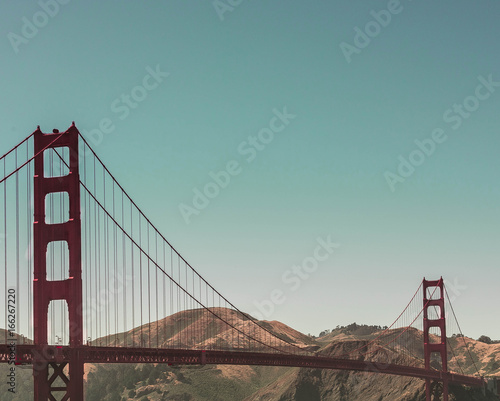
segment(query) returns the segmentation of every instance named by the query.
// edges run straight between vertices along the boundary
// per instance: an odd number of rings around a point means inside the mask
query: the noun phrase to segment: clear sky
[[[114,174],[157,226],[204,277],[244,311],[263,313],[306,333],[318,334],[321,330],[354,322],[387,325],[399,314],[424,277],[449,279],[455,307],[465,334],[500,339],[499,290],[500,191],[499,186],[500,112],[499,1],[321,1],[279,0],[268,3],[244,0],[188,1],[4,0],[0,4],[0,154],[7,150],[41,125],[43,132],[67,129],[73,119]],[[339,246],[317,251],[319,239]]]

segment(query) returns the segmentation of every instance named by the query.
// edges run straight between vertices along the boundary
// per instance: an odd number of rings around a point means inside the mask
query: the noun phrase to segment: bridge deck
[[[341,359],[319,356],[309,356],[288,354],[230,351],[193,350],[183,349],[162,349],[84,346],[77,348],[51,346],[43,348],[35,348],[31,345],[18,345],[16,351],[17,364],[32,364],[35,357],[37,356],[45,361],[61,363],[69,360],[72,353],[78,353],[79,357],[86,363],[163,363],[179,365],[200,364],[257,365],[343,370],[358,371],[371,373],[396,375],[441,381],[446,380],[450,383],[478,387],[484,385],[485,381],[481,378],[414,367],[358,360]],[[10,348],[5,344],[0,346],[0,363],[8,363]]]

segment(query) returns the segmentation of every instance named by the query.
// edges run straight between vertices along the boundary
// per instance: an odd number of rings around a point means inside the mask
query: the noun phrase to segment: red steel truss
[[[302,356],[287,354],[250,352],[171,349],[160,349],[82,346],[77,349],[80,360],[86,363],[134,363],[164,363],[176,365],[205,364],[250,365],[294,367],[322,369],[347,370],[381,374],[386,374],[420,378],[429,380],[469,386],[484,386],[484,379],[429,369],[359,360],[340,359],[316,356]],[[31,345],[20,345],[17,350],[18,364],[30,364],[34,362],[34,355],[44,355],[47,363],[61,363],[70,362],[74,351],[71,347],[63,347],[49,346],[42,348]],[[0,345],[0,362],[7,362],[9,349],[7,345]]]

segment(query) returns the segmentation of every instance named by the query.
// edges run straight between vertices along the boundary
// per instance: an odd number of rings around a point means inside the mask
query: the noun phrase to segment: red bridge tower
[[[423,288],[424,294],[423,298],[424,306],[424,322],[423,320],[425,368],[430,370],[430,366],[432,354],[439,354],[441,359],[441,370],[448,373],[447,358],[447,348],[446,325],[444,297],[444,285],[442,277],[436,281],[429,281],[424,278],[423,283]],[[432,401],[432,395],[434,400],[439,400],[439,383],[435,382],[431,383],[431,379],[426,379],[426,401]],[[440,337],[439,342],[431,342],[430,329],[434,327],[440,328]],[[442,388],[443,401],[448,401],[448,384],[446,375],[442,376],[443,390]],[[439,308],[439,318],[435,319],[429,319],[428,308]],[[439,291],[439,297],[436,295]],[[427,292],[430,287],[431,291]]]
[[[79,160],[78,151],[78,141],[79,133],[74,123],[67,131],[61,134],[56,131],[52,134],[43,134],[38,127],[34,134],[34,152],[37,156],[35,160],[34,193],[34,280],[33,284],[34,298],[34,339],[37,352],[33,363],[34,383],[34,397],[36,401],[56,400],[63,393],[62,400],[83,401],[83,363],[79,355],[79,349],[82,344],[83,328],[82,305],[81,240]],[[63,300],[67,302],[69,317],[69,327],[70,353],[69,362],[46,357],[48,350],[48,314],[50,301]],[[69,255],[68,278],[64,280],[47,280],[47,252],[48,244],[54,241],[64,241],[68,244]],[[63,147],[68,147],[70,156],[69,163],[69,174],[61,177],[44,177],[44,151]],[[69,197],[69,220],[58,224],[46,223],[45,208],[47,194],[66,192]],[[55,393],[60,395],[54,398]]]

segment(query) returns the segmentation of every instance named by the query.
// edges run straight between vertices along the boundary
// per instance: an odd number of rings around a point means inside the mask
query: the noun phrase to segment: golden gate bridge
[[[118,182],[73,123],[67,131],[44,134],[39,128],[0,158],[0,236],[0,297],[6,300],[6,307],[0,314],[0,353],[0,362],[33,365],[35,400],[84,400],[84,363],[147,363],[260,365],[349,370],[414,377],[425,380],[426,398],[448,400],[448,384],[484,387],[484,382],[471,354],[466,360],[457,357],[447,332],[454,332],[455,346],[460,343],[468,350],[467,341],[460,329],[443,280],[423,280],[408,304],[392,324],[369,340],[337,354],[311,348],[305,343],[292,339],[274,327],[241,311],[203,277],[154,225]],[[447,310],[452,310],[453,319],[447,319]],[[398,354],[397,360],[391,359],[391,352]]]

